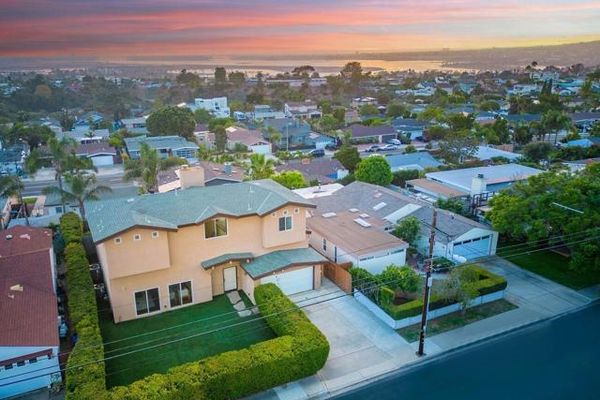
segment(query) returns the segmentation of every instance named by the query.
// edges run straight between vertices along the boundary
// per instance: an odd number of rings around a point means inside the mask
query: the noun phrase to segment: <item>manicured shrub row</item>
[[[388,287],[384,286],[380,286],[377,291],[372,291],[373,283],[379,281],[376,276],[363,269],[357,268],[352,268],[353,281],[359,282],[352,286],[361,291],[361,286],[365,286],[372,289],[370,292],[364,294],[379,305],[379,307],[394,319],[398,320],[422,314],[423,302],[420,298],[398,305],[396,305],[387,300],[393,295]],[[507,287],[507,281],[502,277],[494,274],[479,266],[473,265],[469,267],[479,274],[479,279],[475,284],[480,296],[503,290]],[[429,309],[432,310],[438,309],[455,303],[439,297],[434,292],[430,298]],[[369,282],[368,286],[363,282]]]
[[[74,242],[81,242],[82,238],[83,230],[82,222],[79,216],[73,212],[69,212],[60,217],[60,230],[64,240],[65,245]]]
[[[211,357],[172,368],[165,374],[155,374],[125,387],[117,387],[110,391],[111,399],[139,400],[144,399],[203,399],[218,400],[233,399],[245,396],[315,374],[324,364],[329,353],[329,345],[325,337],[291,301],[273,284],[265,284],[256,288],[254,293],[257,304],[262,315],[266,317],[266,321],[279,337],[241,350],[227,352]]]
[[[97,362],[104,358],[104,354],[97,313],[95,292],[89,270],[85,250],[81,242],[82,238],[81,222],[77,214],[69,213],[61,217],[61,231],[67,242],[64,254],[66,273],[69,312],[73,327],[78,336],[78,340],[69,356],[66,368],[66,399],[96,399],[101,398],[106,395],[104,362]]]

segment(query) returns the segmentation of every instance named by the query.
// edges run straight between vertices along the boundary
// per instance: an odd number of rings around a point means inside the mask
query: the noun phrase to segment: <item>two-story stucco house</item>
[[[252,300],[255,286],[268,282],[276,283],[287,295],[320,287],[323,265],[326,259],[308,245],[306,222],[307,209],[316,207],[311,202],[270,180],[265,180],[210,187],[195,187],[179,191],[127,198],[96,201],[87,204],[88,221],[102,268],[115,322],[130,320],[192,304],[211,301],[214,296],[233,290],[243,290]]]

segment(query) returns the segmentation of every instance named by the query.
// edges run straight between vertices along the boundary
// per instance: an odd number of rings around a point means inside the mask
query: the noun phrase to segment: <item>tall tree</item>
[[[110,187],[97,184],[96,175],[82,172],[78,172],[74,174],[66,174],[65,177],[66,187],[62,189],[55,186],[46,187],[43,191],[44,194],[57,194],[62,198],[69,202],[76,202],[79,208],[81,217],[83,221],[86,221],[85,206],[85,202],[91,200],[98,200],[100,194],[113,191]]]
[[[271,177],[274,173],[274,161],[271,159],[267,159],[264,154],[255,154],[250,155],[249,177],[253,180],[265,179]]]
[[[347,144],[343,144],[341,148],[334,154],[333,158],[338,160],[349,172],[354,172],[361,159],[360,155],[356,147]]]
[[[441,155],[447,162],[456,163],[462,163],[465,158],[472,157],[477,151],[478,141],[468,130],[452,131],[445,136],[444,140],[439,143]]]
[[[224,153],[227,143],[227,132],[224,126],[223,125],[219,125],[214,129],[215,141],[215,146],[218,152],[222,153],[223,151]]]
[[[284,171],[278,174],[271,175],[271,179],[279,183],[285,187],[292,190],[295,189],[303,188],[307,186],[307,184],[301,172],[294,170]]]
[[[392,181],[393,177],[390,166],[383,156],[374,155],[361,160],[356,169],[355,176],[357,180],[382,186],[388,186]]]
[[[142,143],[140,147],[140,157],[137,159],[126,159],[124,165],[125,174],[124,175],[124,180],[129,181],[140,178],[141,182],[140,192],[145,193],[151,193],[156,189],[158,172],[179,165],[186,164],[186,159],[175,157],[171,157],[164,159],[160,159],[157,151],[153,149],[146,143]]]
[[[541,124],[545,131],[550,133],[554,133],[555,137],[554,143],[556,146],[558,139],[558,135],[561,130],[569,130],[572,126],[572,122],[570,118],[562,112],[555,110],[549,110],[542,115]]]
[[[227,76],[226,69],[223,67],[216,67],[214,72],[215,86],[219,88],[223,88],[225,85],[227,80]]]
[[[0,197],[16,197],[20,205],[20,209],[17,216],[19,215],[23,215],[25,219],[27,225],[29,225],[28,211],[27,204],[24,202],[23,197],[24,185],[19,176],[13,175],[0,177]]]
[[[188,139],[193,138],[193,133],[196,123],[194,115],[190,109],[185,107],[169,106],[158,109],[150,114],[146,122],[148,130],[151,136],[170,135],[179,135]]]

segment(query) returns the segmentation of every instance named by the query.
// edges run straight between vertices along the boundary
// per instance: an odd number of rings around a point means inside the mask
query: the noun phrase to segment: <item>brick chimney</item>
[[[181,189],[186,189],[192,187],[203,187],[205,182],[204,169],[198,165],[194,166],[190,166],[184,165],[179,170],[179,176],[181,184]]]

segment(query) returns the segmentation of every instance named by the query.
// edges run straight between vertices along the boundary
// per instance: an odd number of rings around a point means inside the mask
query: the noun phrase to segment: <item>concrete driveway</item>
[[[331,350],[325,366],[315,376],[275,388],[252,398],[259,399],[304,399],[346,387],[393,370],[417,358],[414,349],[392,329],[378,319],[352,297],[343,292],[329,280],[324,279],[321,289],[291,296],[292,300],[302,307],[312,322],[327,336]]]

